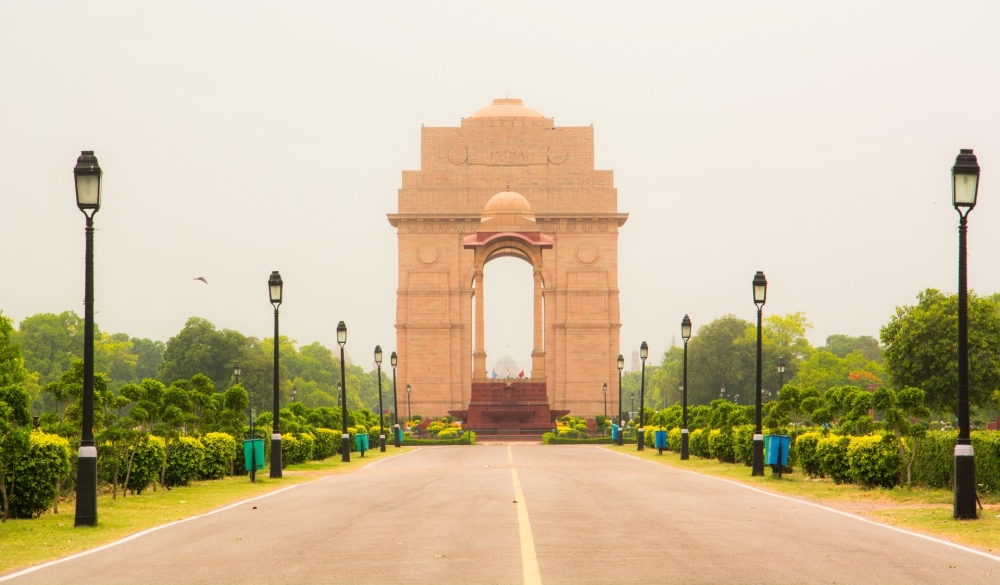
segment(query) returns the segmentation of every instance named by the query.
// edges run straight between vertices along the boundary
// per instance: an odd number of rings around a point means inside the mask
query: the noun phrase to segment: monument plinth
[[[452,410],[448,413],[463,421],[463,428],[475,431],[479,437],[522,435],[538,435],[552,430],[556,419],[569,413],[569,410],[551,410],[548,400],[545,380],[538,380],[530,378],[489,379],[473,382],[470,400],[467,410]]]

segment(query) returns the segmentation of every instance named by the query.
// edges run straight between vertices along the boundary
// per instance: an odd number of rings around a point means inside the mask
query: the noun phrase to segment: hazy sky
[[[337,320],[349,325],[348,351],[366,367],[375,344],[395,350],[396,233],[384,216],[395,211],[402,170],[418,169],[420,126],[453,126],[497,97],[516,97],[563,125],[595,125],[596,168],[614,170],[620,210],[631,214],[619,237],[623,354],[647,340],[656,364],[686,312],[697,327],[728,313],[754,320],[750,280],[761,269],[770,283],[765,314],[806,313],[814,346],[833,333],[876,336],[897,305],[910,304],[926,286],[955,292],[957,284],[957,215],[950,203],[950,169],[960,148],[974,148],[983,169],[979,204],[970,216],[969,284],[980,293],[1000,292],[1000,71],[1000,9],[996,2],[385,2],[1,2],[0,12],[0,242],[3,252],[0,309],[17,322],[39,312],[83,311],[84,218],[75,205],[71,170],[81,149],[95,150],[105,174],[103,207],[96,217],[96,317],[101,329],[167,341],[193,315],[259,338],[273,335],[265,281],[277,269],[286,281],[281,331],[302,344],[317,341],[334,348]],[[524,365],[531,350],[531,279],[527,264],[497,261],[488,267],[487,346],[490,366],[506,351]]]

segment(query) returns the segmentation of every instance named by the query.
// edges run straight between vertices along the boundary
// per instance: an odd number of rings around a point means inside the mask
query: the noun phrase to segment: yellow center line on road
[[[528,516],[528,512],[516,469],[515,470],[511,448],[509,444],[507,451],[514,490],[518,521],[524,585],[541,585],[540,573]]]

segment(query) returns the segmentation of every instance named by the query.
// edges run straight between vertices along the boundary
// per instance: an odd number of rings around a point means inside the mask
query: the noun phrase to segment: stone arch
[[[628,216],[618,211],[612,171],[594,170],[593,127],[555,127],[553,120],[513,99],[501,99],[462,120],[460,127],[421,127],[421,169],[403,172],[397,212],[387,217],[397,230],[399,257],[396,329],[400,387],[411,384],[414,413],[437,415],[468,409],[473,387],[486,377],[486,363],[479,337],[484,333],[473,306],[491,302],[483,288],[483,268],[493,257],[516,256],[531,263],[536,292],[535,337],[530,383],[544,389],[543,397],[555,409],[585,416],[603,412],[602,383],[613,386],[620,349],[617,267],[618,233]]]

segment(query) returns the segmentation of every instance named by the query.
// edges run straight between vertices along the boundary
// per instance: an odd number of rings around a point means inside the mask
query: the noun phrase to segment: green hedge
[[[741,462],[748,466],[752,465],[753,459],[753,444],[754,424],[746,424],[733,427],[733,441],[734,457],[737,462]]]
[[[318,428],[313,431],[313,435],[315,440],[313,451],[313,459],[322,460],[339,453],[341,442],[341,434],[330,429]]]
[[[671,451],[678,452],[681,450],[681,439],[682,433],[680,427],[676,427],[669,430],[668,433],[668,447]]]
[[[31,518],[39,516],[50,508],[57,494],[57,483],[69,475],[71,454],[68,440],[59,436],[36,431],[30,433],[27,456],[15,459],[7,479],[11,483],[8,487],[10,514],[11,518]]]
[[[821,432],[807,432],[797,436],[794,443],[796,453],[803,472],[810,477],[822,477],[823,473],[820,459],[817,454],[817,448],[819,440],[823,437]]]
[[[201,441],[205,448],[199,475],[199,479],[219,479],[230,473],[232,463],[238,455],[238,444],[232,436],[226,433],[212,432],[202,436]]]
[[[913,482],[930,487],[952,489],[954,481],[954,450],[957,440],[957,431],[931,431],[914,441]],[[973,431],[971,437],[975,460],[975,472],[978,491],[985,493],[1000,491],[1000,431]]]
[[[850,442],[850,437],[836,435],[820,438],[817,445],[816,454],[820,462],[822,473],[834,480],[837,484],[849,482],[851,478],[850,471],[850,465],[848,457],[848,446]]]
[[[281,459],[282,467],[303,463],[311,460],[314,446],[314,440],[312,435],[308,433],[286,433],[282,433],[281,442]]]
[[[138,495],[157,479],[164,461],[164,441],[159,437],[151,436],[144,433],[138,440],[138,445],[132,458],[131,470],[128,474],[128,480],[125,488]],[[126,465],[122,465],[122,470],[126,469]]]
[[[733,429],[730,427],[722,429],[714,429],[710,431],[708,438],[709,449],[711,456],[722,462],[735,463],[735,453],[733,441]]]
[[[902,462],[895,441],[895,435],[870,435],[866,436],[851,437],[847,449],[847,453],[851,478],[857,483],[868,488],[880,487],[890,488],[898,484]]]
[[[689,432],[689,453],[691,455],[707,459],[711,457],[709,449],[708,437],[709,432],[704,429],[696,429]]]
[[[443,440],[429,439],[416,439],[407,437],[404,441],[404,445],[423,446],[448,445],[460,445],[475,444],[476,436],[475,432],[471,431],[466,431],[462,436],[452,439]]]
[[[206,451],[204,446],[197,438],[181,436],[171,441],[166,463],[166,468],[164,480],[168,487],[189,485],[190,481],[197,478],[201,470]]]
[[[547,445],[550,444],[557,444],[561,445],[570,444],[614,444],[617,443],[609,437],[583,438],[566,438],[561,435],[557,436],[553,433],[549,432],[542,435],[542,443]]]

